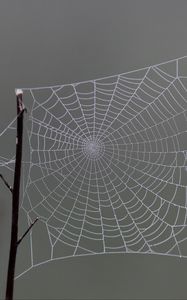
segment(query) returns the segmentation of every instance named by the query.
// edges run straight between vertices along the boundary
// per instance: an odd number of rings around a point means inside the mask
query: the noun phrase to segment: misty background
[[[187,20],[186,16],[187,8],[187,1],[157,0],[112,0],[65,0],[21,1],[0,0],[0,80],[1,92],[0,124],[1,132],[16,115],[15,88],[55,85],[87,80],[126,72],[162,62],[182,56],[187,55]],[[122,254],[107,255],[70,258],[60,261],[52,262],[33,269],[15,282],[15,299],[187,299],[187,260],[165,256]],[[9,249],[11,204],[11,196],[2,183],[0,185],[0,297],[3,298],[4,293]],[[9,148],[11,144],[7,143],[4,147]],[[10,175],[9,182],[13,180]]]

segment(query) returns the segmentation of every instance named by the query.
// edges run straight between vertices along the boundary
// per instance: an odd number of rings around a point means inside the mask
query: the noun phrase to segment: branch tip
[[[20,95],[21,94],[22,95],[23,94],[23,90],[21,89],[15,89],[15,92],[16,96]]]

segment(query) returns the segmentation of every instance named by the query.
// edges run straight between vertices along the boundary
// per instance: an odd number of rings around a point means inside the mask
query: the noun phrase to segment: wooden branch
[[[24,238],[29,232],[35,224],[39,219],[40,218],[36,218],[31,224],[29,227],[26,231],[17,242],[17,246],[21,243]]]
[[[21,171],[22,153],[23,131],[23,125],[24,107],[22,98],[22,94],[23,94],[22,90],[16,90],[17,106],[17,127],[16,150],[15,167],[14,176],[14,180],[12,198],[12,211],[11,234],[11,239],[9,256],[9,260],[7,278],[6,296],[6,300],[13,300],[14,281],[15,269],[17,249],[18,231],[19,206],[19,193],[20,189]]]
[[[12,188],[8,183],[2,174],[0,174],[0,177],[6,186],[10,191],[12,193],[13,193],[13,189]]]

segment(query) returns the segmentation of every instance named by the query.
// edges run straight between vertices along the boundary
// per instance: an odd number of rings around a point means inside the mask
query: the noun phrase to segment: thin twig
[[[21,171],[22,153],[23,131],[24,104],[23,103],[22,98],[22,94],[23,94],[22,90],[18,90],[16,91],[17,101],[17,127],[16,150],[15,167],[14,176],[14,180],[12,198],[12,211],[11,234],[11,238],[9,258],[7,278],[6,295],[6,300],[13,300],[14,282],[15,269],[17,249],[18,233],[19,208],[19,193],[20,189]]]
[[[35,221],[34,220],[26,231],[17,242],[17,247],[19,245],[26,235],[27,235],[34,225],[39,219],[40,218],[36,218]]]
[[[2,174],[0,174],[0,177],[6,186],[10,191],[12,193],[13,193],[13,189],[12,188],[8,183]]]

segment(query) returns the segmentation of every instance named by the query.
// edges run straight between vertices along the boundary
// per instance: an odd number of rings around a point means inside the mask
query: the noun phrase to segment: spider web
[[[24,163],[24,180],[21,210],[25,212],[29,225],[37,216],[41,220],[40,225],[35,226],[30,234],[28,249],[30,266],[25,270],[55,259],[79,256],[113,253],[135,253],[158,254],[183,257],[187,257],[187,199],[186,195],[187,177],[186,173],[187,157],[187,58],[183,57],[157,65],[113,76],[77,83],[39,88],[24,89],[24,99],[29,99],[32,105],[25,125],[28,137],[29,157]],[[39,249],[40,239],[44,245]]]

